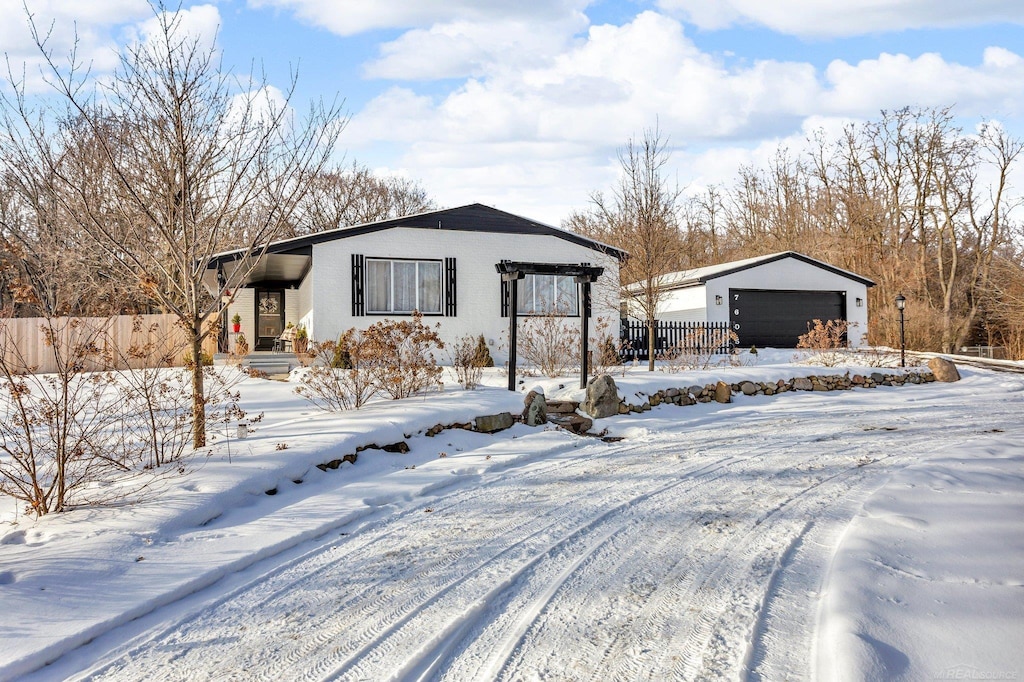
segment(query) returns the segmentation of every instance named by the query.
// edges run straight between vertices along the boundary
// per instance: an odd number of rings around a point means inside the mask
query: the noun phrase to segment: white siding
[[[247,340],[251,350],[255,339],[255,291],[250,288],[238,288],[235,293],[232,303],[228,306],[229,342],[229,349],[234,350],[235,335],[231,331],[231,319],[237,313],[241,318],[241,332]]]
[[[300,299],[301,295],[299,289],[287,289],[284,291],[285,307],[285,324],[291,323],[296,326],[300,320]]]
[[[425,321],[441,324],[440,334],[446,342],[468,334],[483,334],[490,344],[492,356],[498,364],[507,360],[507,351],[503,346],[503,331],[507,337],[508,319],[501,317],[500,280],[494,265],[502,260],[560,263],[588,263],[605,266],[605,273],[594,287],[592,316],[606,318],[615,334],[618,317],[618,265],[615,259],[592,249],[551,236],[507,234],[403,228],[394,228],[314,245],[313,250],[314,268],[310,277],[313,281],[312,308],[315,312],[314,337],[318,339],[336,338],[343,330],[352,327],[365,327],[389,316],[377,314],[352,317],[352,279],[351,254],[359,254],[365,257],[431,259],[456,258],[457,292],[457,317],[429,316]],[[591,320],[591,330],[597,320]]]
[[[302,325],[310,332],[313,328],[313,284],[314,280],[311,269],[301,283],[298,290],[297,311],[296,310],[297,323]]]
[[[669,321],[685,321],[704,322],[707,318],[706,298],[705,287],[701,285],[666,292],[658,307],[658,319]]]

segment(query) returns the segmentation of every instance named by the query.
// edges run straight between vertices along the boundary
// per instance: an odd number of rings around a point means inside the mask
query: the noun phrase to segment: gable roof
[[[580,235],[474,202],[467,206],[437,210],[375,222],[343,227],[307,235],[272,242],[267,248],[267,254],[311,255],[312,245],[394,228],[405,228],[494,233],[517,235],[540,235],[556,237],[615,257],[621,262],[628,257],[627,252],[617,248]],[[239,249],[216,254],[210,261],[211,266],[236,260],[245,255],[247,249]]]
[[[705,284],[710,280],[788,258],[792,258],[871,287],[876,285],[874,281],[856,274],[794,251],[786,251],[689,270],[669,273],[659,278],[659,285],[667,290],[678,289]],[[638,284],[635,283],[626,288],[632,288]]]

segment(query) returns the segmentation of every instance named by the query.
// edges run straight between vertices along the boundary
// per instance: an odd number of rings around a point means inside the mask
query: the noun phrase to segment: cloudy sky
[[[226,66],[244,74],[255,64],[283,89],[293,68],[299,72],[298,100],[344,98],[351,120],[341,140],[346,155],[379,170],[417,178],[443,207],[478,201],[557,225],[571,209],[585,207],[590,191],[607,187],[616,176],[615,148],[657,122],[673,147],[673,170],[681,184],[695,188],[731,179],[741,163],[761,164],[781,144],[796,150],[815,129],[836,130],[846,121],[876,118],[882,109],[953,104],[967,129],[983,119],[1002,121],[1013,134],[1024,135],[1024,2],[1017,0],[469,0],[225,0],[197,3],[183,2],[191,29],[218,39]],[[113,66],[118,48],[143,33],[153,13],[145,0],[27,0],[40,25],[52,28],[52,45],[60,53],[77,30],[81,52],[98,75]],[[0,48],[16,66],[35,59],[20,0],[0,0]]]

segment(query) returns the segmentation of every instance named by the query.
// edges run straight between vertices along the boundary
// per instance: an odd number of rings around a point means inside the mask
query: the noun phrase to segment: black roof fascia
[[[705,283],[709,280],[732,274],[788,258],[792,258],[863,284],[871,288],[877,284],[871,280],[840,269],[825,263],[796,252],[788,251],[760,261],[739,266],[700,278],[694,283],[672,288],[683,288]]]
[[[604,267],[585,264],[546,263],[530,262],[521,262],[502,260],[494,266],[499,274],[507,275],[520,274],[535,274],[568,276],[585,278],[589,281],[595,281],[604,271]],[[517,276],[513,279],[521,278]]]
[[[532,234],[552,236],[613,256],[621,262],[628,257],[627,252],[582,236],[477,203],[465,206],[441,210],[348,227],[338,228],[300,237],[273,242],[267,246],[266,254],[284,254],[311,255],[313,245],[393,228],[413,228],[508,234]],[[221,253],[210,260],[210,266],[242,259],[245,249]],[[254,249],[250,254],[258,255],[261,249]]]

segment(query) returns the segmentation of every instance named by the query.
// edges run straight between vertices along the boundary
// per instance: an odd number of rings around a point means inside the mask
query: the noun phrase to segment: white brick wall
[[[255,290],[250,288],[239,288],[235,293],[233,302],[229,306],[228,310],[229,338],[229,350],[233,350],[235,336],[231,331],[231,319],[237,313],[241,318],[241,331],[244,335],[249,345],[250,351],[253,347],[255,338]]]
[[[315,312],[310,337],[317,339],[333,339],[349,327],[366,327],[388,315],[371,314],[355,317],[351,316],[352,300],[351,254],[359,254],[369,257],[433,259],[456,258],[457,286],[457,317],[427,317],[428,322],[441,324],[440,334],[446,342],[468,334],[482,334],[491,342],[491,354],[499,365],[507,359],[507,350],[500,348],[503,331],[507,333],[508,319],[500,316],[500,278],[494,266],[501,260],[559,263],[588,263],[605,266],[605,273],[594,286],[593,317],[603,317],[612,323],[611,329],[617,334],[618,306],[618,265],[615,259],[592,249],[551,236],[505,234],[407,228],[395,228],[313,245],[313,269],[308,280],[312,280],[312,308]],[[592,330],[597,320],[591,319]]]

